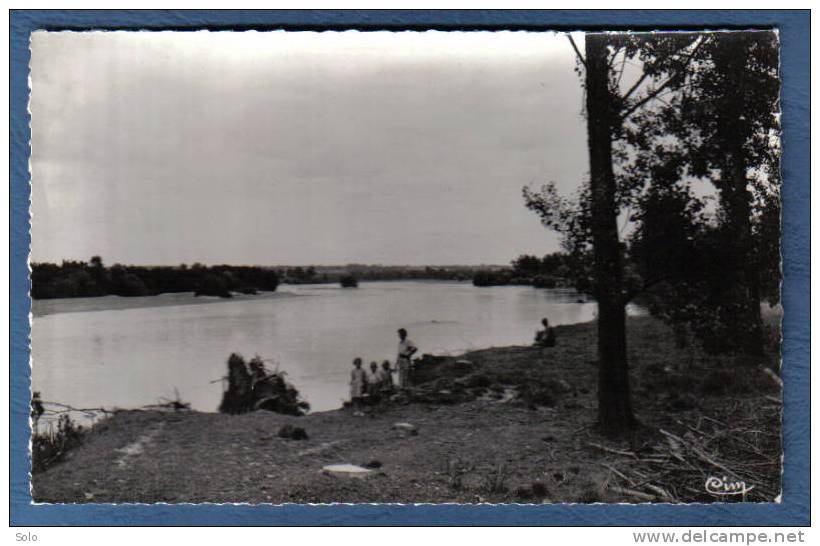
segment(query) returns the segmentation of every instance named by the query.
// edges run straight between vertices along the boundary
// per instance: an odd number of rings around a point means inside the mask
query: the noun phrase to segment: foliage
[[[260,356],[256,356],[248,362],[239,353],[232,353],[228,360],[228,367],[227,388],[223,393],[223,397],[219,407],[220,413],[240,414],[261,409],[289,415],[302,416],[310,409],[310,405],[301,399],[298,391],[295,387],[285,380],[285,373],[277,371],[269,372]]]
[[[39,391],[34,391],[32,395],[30,416],[33,423],[33,428],[35,432],[37,431],[39,420],[42,416],[44,414],[45,410],[41,396]]]
[[[195,296],[215,296],[223,298],[231,298],[232,295],[229,289],[229,284],[231,280],[227,275],[215,273],[207,273],[196,283]]]
[[[772,32],[657,35],[641,34],[609,35],[607,51],[609,90],[606,108],[611,123],[612,161],[615,185],[614,204],[619,213],[623,299],[639,298],[654,314],[672,325],[682,340],[689,331],[710,352],[731,352],[754,348],[764,336],[760,328],[759,301],[778,302],[780,281],[780,198],[777,36]],[[592,246],[592,196],[589,180],[584,180],[576,195],[560,196],[554,183],[523,190],[526,206],[538,214],[545,226],[560,233],[564,249],[584,265],[571,271],[574,283],[583,285],[597,298],[589,251]],[[718,199],[716,208],[692,189],[695,184],[714,186]],[[623,66],[640,62],[643,70],[634,82],[625,82]],[[586,68],[585,61],[579,60],[579,74]],[[601,281],[611,283],[611,275]]]
[[[473,285],[480,287],[497,286],[510,284],[512,276],[510,271],[505,270],[500,271],[477,271],[473,277]]]
[[[390,280],[439,280],[468,281],[478,272],[496,272],[499,267],[458,265],[444,266],[396,266],[351,264],[340,266],[306,266],[284,267],[236,266],[223,265],[205,266],[199,264],[170,267],[162,266],[126,266],[118,264],[108,268],[104,267],[100,256],[95,256],[88,263],[79,261],[65,261],[61,264],[32,263],[32,298],[37,299],[72,297],[90,297],[107,295],[140,296],[174,292],[198,292],[202,295],[229,297],[229,293],[255,294],[261,291],[275,291],[280,283],[295,284],[318,283],[339,283],[342,276],[352,276],[361,281]]]
[[[317,282],[316,268],[312,266],[304,267],[299,266],[295,267],[285,268],[283,272],[283,282],[290,284],[308,284]]]
[[[573,275],[573,269],[577,265],[573,257],[563,252],[555,252],[544,256],[540,258],[533,255],[522,254],[511,262],[511,267],[497,270],[478,270],[473,277],[473,285],[478,286],[526,285],[538,288],[555,288],[559,286],[569,286]]]
[[[780,268],[780,198],[778,94],[779,90],[777,37],[773,32],[711,33],[702,38],[696,65],[679,88],[654,108],[644,110],[625,131],[625,139],[631,146],[633,161],[624,171],[630,187],[651,194],[637,198],[635,218],[639,225],[632,244],[648,287],[658,278],[664,282],[652,288],[651,310],[676,328],[691,330],[710,352],[759,352],[763,336],[759,305],[762,298],[773,304],[779,302]],[[701,214],[704,205],[681,189],[686,181],[705,180],[714,187],[719,198],[717,211],[710,219]],[[651,211],[652,207],[658,208],[657,196],[666,196],[667,204],[677,194],[678,207],[665,216]],[[686,205],[700,209],[686,214]],[[644,189],[648,179],[652,181],[649,190]]]
[[[68,452],[81,444],[85,433],[83,427],[74,423],[66,413],[58,418],[56,429],[50,424],[47,431],[43,432],[36,431],[32,436],[31,454],[32,458],[32,473],[42,472],[55,464],[64,460]],[[32,410],[34,413],[34,400],[32,400]]]
[[[279,275],[274,269],[255,266],[232,266],[226,265],[206,266],[199,264],[174,266],[128,266],[117,264],[106,268],[99,256],[94,256],[89,262],[75,261],[64,261],[60,264],[44,263],[35,263],[31,265],[32,298],[37,299],[115,295],[126,297],[154,295],[162,293],[193,292],[197,295],[231,297],[231,292],[254,293],[258,291],[275,291],[279,284]]]

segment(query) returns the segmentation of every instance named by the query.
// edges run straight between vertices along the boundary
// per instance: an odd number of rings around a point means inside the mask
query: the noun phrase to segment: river
[[[595,302],[580,302],[578,293],[565,289],[545,290],[522,286],[475,287],[468,282],[362,282],[357,289],[344,289],[334,285],[283,285],[276,293],[225,300],[195,298],[190,294],[172,294],[141,298],[84,298],[34,301],[32,329],[32,389],[41,392],[43,399],[77,407],[133,408],[179,397],[199,411],[215,411],[220,401],[227,359],[231,352],[270,359],[267,366],[284,371],[316,412],[340,407],[347,394],[352,359],[359,355],[366,363],[396,358],[397,329],[404,326],[422,353],[451,354],[479,348],[531,343],[541,318],[547,316],[554,325],[592,321],[596,311]]]

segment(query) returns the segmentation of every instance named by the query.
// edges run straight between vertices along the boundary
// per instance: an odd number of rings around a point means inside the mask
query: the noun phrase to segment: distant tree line
[[[533,286],[537,288],[550,288],[575,286],[578,276],[576,271],[580,265],[579,261],[567,253],[555,252],[541,257],[524,254],[513,260],[510,267],[506,268],[490,270],[486,269],[477,271],[473,276],[473,285],[478,286],[523,285]]]
[[[486,267],[484,266],[450,265],[444,266],[375,265],[359,264],[348,264],[343,266],[316,267],[318,275],[333,282],[340,280],[342,276],[351,275],[361,281],[418,280],[441,280],[464,281],[470,280],[475,272]]]
[[[358,281],[430,280],[469,281],[479,272],[495,272],[505,269],[500,266],[474,266],[462,265],[428,266],[364,264],[347,264],[343,265],[327,266],[317,265],[274,268],[278,273],[283,284],[303,284],[340,283],[344,280],[352,278]]]
[[[218,265],[208,266],[200,264],[172,266],[140,266],[116,264],[105,266],[101,257],[95,256],[88,261],[65,260],[61,263],[35,263],[31,265],[32,298],[37,299],[104,296],[113,295],[128,297],[146,296],[168,293],[192,292],[198,295],[216,296],[228,298],[234,293],[254,294],[260,291],[275,291],[280,284],[344,283],[350,287],[360,281],[419,280],[439,280],[466,281],[474,277],[479,271],[492,274],[505,268],[497,266],[407,266],[350,264],[341,266],[301,266],[279,267]]]
[[[79,261],[64,261],[60,264],[46,263],[35,263],[31,265],[32,299],[40,299],[115,295],[129,297],[156,295],[162,293],[193,292],[197,295],[217,296],[228,298],[235,292],[252,294],[258,291],[275,291],[280,283],[279,275],[275,269],[255,266],[233,266],[227,265],[205,266],[200,264],[173,266],[128,266],[116,264],[106,268],[100,256],[93,256],[89,262]]]

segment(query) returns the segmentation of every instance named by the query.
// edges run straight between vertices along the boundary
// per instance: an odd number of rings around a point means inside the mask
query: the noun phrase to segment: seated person
[[[549,326],[549,322],[547,318],[542,318],[542,324],[545,328],[537,332],[535,338],[535,345],[541,347],[554,347],[556,343],[555,329]]]

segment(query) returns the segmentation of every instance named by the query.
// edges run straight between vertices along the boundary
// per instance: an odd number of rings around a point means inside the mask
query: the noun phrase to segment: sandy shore
[[[595,428],[597,376],[594,323],[557,328],[558,346],[548,350],[525,347],[493,348],[443,360],[412,396],[368,408],[362,415],[346,409],[292,417],[262,411],[238,416],[191,412],[124,411],[98,424],[67,460],[33,476],[34,499],[39,502],[246,502],[250,503],[413,502],[703,502],[735,500],[708,494],[703,481],[713,469],[698,453],[733,470],[756,486],[747,500],[770,501],[779,493],[780,421],[777,391],[761,368],[726,371],[727,362],[704,357],[692,349],[676,350],[667,329],[652,318],[630,318],[629,323],[634,408],[644,427],[630,438],[610,440]],[[362,477],[347,477],[321,471],[332,464],[372,464],[377,467]],[[286,424],[305,428],[308,440],[281,439],[276,433]],[[399,422],[412,424],[415,434],[393,428]]]
[[[32,314],[35,318],[57,313],[86,312],[174,306],[208,304],[264,299],[277,299],[293,297],[301,297],[301,295],[285,292],[260,292],[255,295],[248,295],[235,293],[232,298],[221,298],[213,296],[194,296],[193,291],[183,293],[169,293],[152,296],[137,297],[105,296],[85,298],[65,298],[32,300]]]

